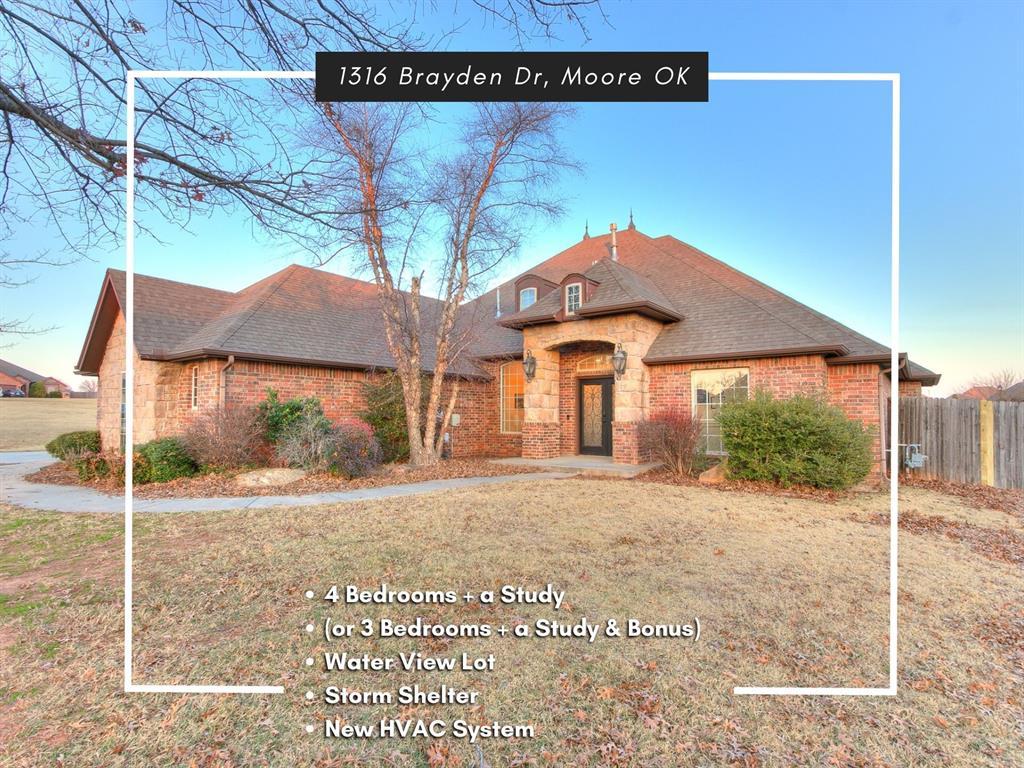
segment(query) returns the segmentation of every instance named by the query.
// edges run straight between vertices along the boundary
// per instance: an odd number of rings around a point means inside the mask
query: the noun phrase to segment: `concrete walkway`
[[[278,506],[304,506],[373,500],[503,483],[571,478],[574,472],[537,472],[515,475],[448,479],[345,491],[286,496],[231,497],[158,499],[135,499],[133,512],[192,512],[266,508]],[[31,483],[22,478],[55,460],[44,452],[0,452],[0,502],[31,509],[64,512],[99,513],[123,513],[124,497],[107,495],[91,489],[74,486]]]
[[[634,477],[657,467],[658,463],[632,464],[615,463],[611,457],[590,455],[566,455],[547,459],[532,459],[517,457],[498,459],[490,459],[491,463],[518,466],[529,466],[550,471],[567,471],[576,474],[593,475],[626,478]]]

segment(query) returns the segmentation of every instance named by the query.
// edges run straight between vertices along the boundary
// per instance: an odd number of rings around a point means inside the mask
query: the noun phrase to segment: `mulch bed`
[[[851,497],[852,491],[838,491],[798,485],[783,487],[770,482],[759,481],[723,480],[715,484],[700,483],[695,476],[680,476],[670,471],[662,469],[655,469],[632,478],[628,481],[651,482],[677,486],[696,487],[712,490],[753,493],[791,498],[807,499],[831,503],[835,503]]]
[[[1024,535],[1010,528],[995,528],[976,525],[939,516],[925,515],[910,511],[899,511],[899,528],[915,534],[927,534],[943,536],[948,539],[967,544],[971,550],[989,559],[1003,562],[1018,566],[1024,566]],[[888,526],[891,520],[888,513],[872,515],[869,519],[871,523]]]
[[[903,475],[900,479],[900,483],[909,487],[921,488],[953,496],[976,508],[986,508],[1008,513],[1024,520],[1024,489],[1006,489],[962,484],[936,479],[930,479]]]
[[[387,465],[370,475],[349,480],[326,473],[311,474],[295,482],[280,486],[246,487],[238,485],[234,479],[237,471],[207,474],[161,483],[155,483],[135,486],[134,497],[147,499],[168,498],[247,497],[308,494],[352,490],[429,481],[470,477],[514,475],[538,471],[535,467],[505,465],[476,460],[446,460],[433,467],[414,469],[404,465]],[[124,489],[112,479],[82,482],[74,470],[63,463],[54,463],[24,478],[31,482],[81,486],[113,495],[121,495]]]

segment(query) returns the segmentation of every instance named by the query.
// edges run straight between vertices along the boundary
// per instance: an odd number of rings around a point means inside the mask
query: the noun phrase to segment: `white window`
[[[503,364],[500,369],[500,432],[505,433],[521,433],[525,410],[524,405],[524,373],[521,361],[514,361]]]
[[[193,410],[198,409],[199,403],[199,366],[193,366],[191,370],[191,392],[190,397],[191,407]]]
[[[719,455],[724,454],[721,430],[717,416],[725,404],[747,400],[749,384],[749,369],[743,368],[692,371],[691,378],[693,397],[693,414],[701,423],[701,445],[708,454]]]
[[[520,310],[525,309],[532,305],[536,302],[537,294],[537,287],[531,287],[520,290],[519,297],[519,306]]]
[[[566,286],[566,313],[570,315],[575,314],[582,302],[582,285],[579,283],[574,283]]]

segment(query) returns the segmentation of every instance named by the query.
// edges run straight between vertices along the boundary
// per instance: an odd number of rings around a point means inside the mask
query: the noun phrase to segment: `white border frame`
[[[890,454],[895,457],[899,431],[899,295],[900,207],[900,73],[709,72],[709,81],[846,81],[887,82],[891,84],[892,111],[891,202],[891,333],[890,382],[891,414],[889,436]],[[131,441],[134,431],[134,205],[135,195],[135,82],[141,78],[168,79],[183,78],[234,79],[315,79],[315,71],[271,71],[129,70],[126,74],[126,229],[125,242],[126,264],[126,332],[125,336],[126,414],[125,429],[127,441]],[[898,580],[898,470],[890,473],[889,664],[889,686],[884,688],[806,687],[734,687],[733,695],[811,696],[893,696],[897,694]],[[264,694],[283,694],[284,686],[232,685],[153,685],[132,683],[133,529],[133,463],[126,458],[125,477],[124,692],[131,693]]]

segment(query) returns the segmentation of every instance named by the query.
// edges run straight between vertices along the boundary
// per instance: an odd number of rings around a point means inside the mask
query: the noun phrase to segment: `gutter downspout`
[[[219,409],[223,412],[226,406],[226,387],[227,379],[226,375],[228,370],[234,366],[235,360],[235,356],[232,354],[228,356],[227,363],[221,369],[219,373],[218,392]]]

